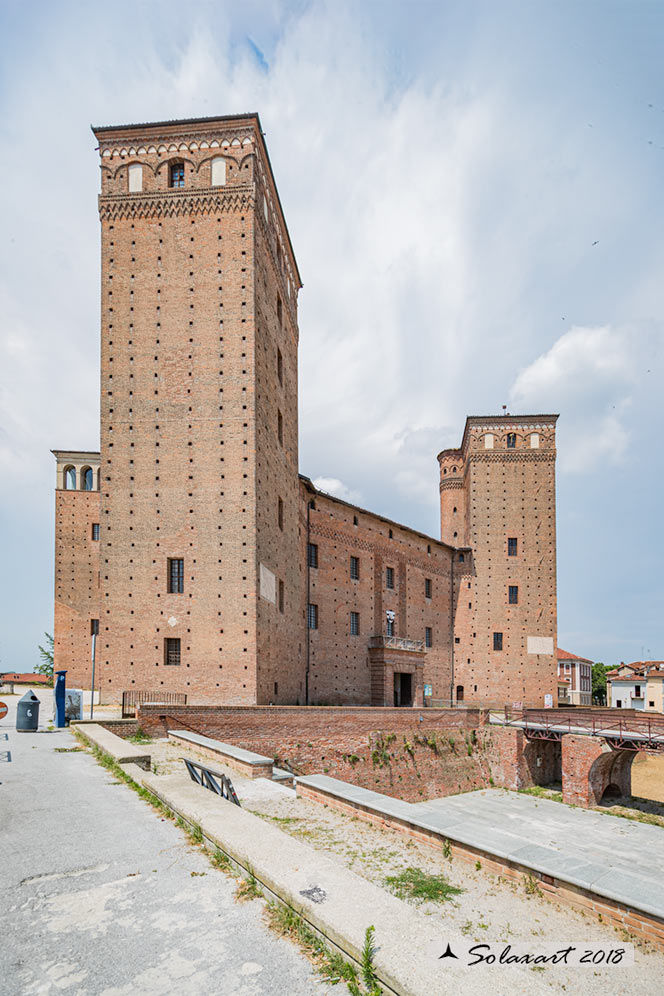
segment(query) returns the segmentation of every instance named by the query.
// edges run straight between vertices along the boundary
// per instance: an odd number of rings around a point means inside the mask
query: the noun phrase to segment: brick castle
[[[96,683],[103,701],[118,701],[125,690],[179,691],[197,703],[410,705],[463,703],[542,705],[557,692],[556,634],[555,415],[469,417],[460,448],[439,453],[441,536],[438,540],[321,492],[298,471],[297,299],[301,281],[257,114],[94,129],[101,160],[101,452],[56,451],[55,665],[68,670],[68,684],[90,688],[92,636],[96,634]]]

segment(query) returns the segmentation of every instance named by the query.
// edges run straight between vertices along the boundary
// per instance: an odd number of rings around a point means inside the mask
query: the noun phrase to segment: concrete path
[[[15,733],[15,697],[1,696],[10,707],[10,714],[0,722],[0,896],[0,943],[1,947],[0,994],[7,996],[60,993],[82,996],[208,996],[259,996],[263,994],[311,996],[340,992],[321,983],[299,951],[287,941],[278,938],[261,923],[262,902],[235,903],[233,880],[211,867],[205,856],[188,845],[183,834],[83,752],[56,752],[77,746],[70,732]]]

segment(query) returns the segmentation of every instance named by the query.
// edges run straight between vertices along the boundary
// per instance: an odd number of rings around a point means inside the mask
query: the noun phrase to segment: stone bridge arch
[[[598,805],[605,796],[631,796],[631,772],[632,764],[637,752],[633,750],[613,749],[602,739],[586,736],[565,735],[562,739],[562,768],[563,802],[585,807]]]

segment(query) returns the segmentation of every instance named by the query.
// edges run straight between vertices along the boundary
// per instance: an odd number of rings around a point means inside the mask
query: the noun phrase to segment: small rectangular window
[[[179,188],[184,187],[184,182],[185,178],[184,173],[184,162],[177,162],[170,165],[169,176],[169,186],[172,188]]]
[[[386,567],[386,587],[389,589],[394,589],[394,569],[391,567]]]
[[[502,651],[503,647],[503,632],[493,632],[493,647],[494,651]]]
[[[350,578],[354,580],[359,580],[360,576],[360,563],[359,558],[355,556],[350,556]]]
[[[168,558],[168,574],[167,593],[183,593],[184,589],[184,560],[181,558]]]
[[[514,585],[510,585],[508,588],[508,598],[509,604],[518,604],[518,586]]]
[[[395,636],[395,623],[393,615],[388,615],[386,619],[386,636]]]
[[[100,523],[92,523],[92,530],[91,537],[93,541],[99,541],[100,537]]]
[[[508,556],[517,556],[518,548],[518,543],[517,538],[512,537],[508,539]]]
[[[164,645],[164,664],[167,666],[179,666],[181,662],[181,642],[179,638],[165,638]]]
[[[427,578],[425,581],[425,597],[431,600],[432,596],[432,580]]]
[[[278,682],[274,682],[274,694],[275,696],[278,695]]]
[[[279,527],[283,532],[284,526],[284,508],[283,501],[280,497],[278,500],[278,523]]]
[[[507,433],[507,448],[516,448],[516,433]]]
[[[432,647],[432,627],[425,627],[425,646],[428,648]]]
[[[90,635],[99,635],[99,619],[90,619]]]
[[[280,385],[283,385],[283,359],[281,351],[277,348],[277,368],[278,378]]]
[[[318,568],[318,544],[309,543],[308,548],[308,566],[314,568]]]
[[[278,599],[279,611],[284,614],[285,592],[285,588],[283,580],[279,580],[278,585]]]
[[[310,630],[314,630],[318,629],[318,608],[317,604],[308,603],[308,627]]]
[[[350,616],[350,634],[356,636],[360,634],[360,617],[359,612],[351,611]]]
[[[283,447],[283,418],[282,413],[278,410],[278,438],[279,442]]]

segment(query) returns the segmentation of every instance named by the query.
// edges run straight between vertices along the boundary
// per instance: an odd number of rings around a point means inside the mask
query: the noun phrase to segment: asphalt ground
[[[17,697],[1,696],[11,709],[0,725],[0,995],[7,996],[60,993],[82,996],[176,996],[286,994],[290,996],[325,996],[333,990],[318,979],[296,946],[272,933],[262,921],[262,901],[240,903],[234,899],[235,881],[216,869],[173,822],[162,817],[84,751],[70,750],[78,744],[69,731],[17,733],[13,727]]]

